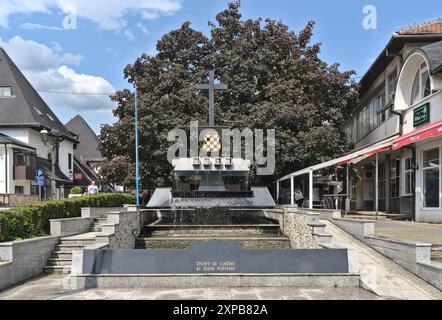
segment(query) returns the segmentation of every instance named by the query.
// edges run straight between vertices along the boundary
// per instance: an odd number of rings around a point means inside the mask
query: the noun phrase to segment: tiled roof
[[[98,161],[103,158],[103,157],[99,149],[100,145],[100,141],[95,133],[88,124],[82,116],[78,115],[73,118],[65,125],[68,130],[78,135],[79,143],[75,151],[75,155],[87,161]]]
[[[58,129],[65,137],[74,140],[75,138],[64,126],[37,92],[22,73],[17,67],[4,50],[0,47],[0,86],[7,86],[12,88],[12,96],[8,97],[0,98],[0,127],[11,126],[31,127],[36,128]]]
[[[438,33],[442,33],[442,20],[440,17],[439,19],[413,25],[402,29],[398,31],[397,32],[397,33],[402,35],[411,34],[421,34]]]

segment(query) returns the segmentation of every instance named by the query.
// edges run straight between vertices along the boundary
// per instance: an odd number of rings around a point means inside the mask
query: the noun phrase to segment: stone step
[[[100,232],[102,231],[102,227],[100,226],[93,226],[88,230],[91,232]]]
[[[332,243],[332,239],[333,237],[332,235],[327,233],[322,233],[316,232],[314,233],[313,234],[313,238],[320,244],[327,244]]]
[[[69,240],[61,239],[60,242],[61,245],[87,246],[88,245],[93,244],[97,241],[94,239],[88,238],[86,239],[81,239]]]
[[[94,218],[94,223],[101,223],[99,224],[107,222],[107,217],[104,217],[100,218]]]
[[[47,265],[49,266],[44,266],[44,272],[47,273],[63,273],[67,274],[71,272],[71,266],[56,266],[50,265],[52,266]]]
[[[311,229],[313,234],[314,233],[325,233],[326,224],[318,223],[310,223],[308,225]]]
[[[49,266],[68,266],[72,265],[72,259],[60,258],[49,258],[47,264]]]
[[[84,249],[85,245],[76,245],[64,244],[60,244],[55,247],[55,251],[70,252],[71,252],[74,250],[80,250]]]
[[[51,253],[51,258],[58,259],[72,259],[72,252],[70,251],[55,251]]]
[[[156,236],[155,237],[145,238],[138,238],[136,242],[136,249],[187,249],[191,248],[192,241],[217,240],[223,241],[221,240],[239,241],[242,248],[254,248],[258,249],[271,248],[291,248],[289,238],[282,236],[259,237],[247,236],[238,237],[230,236],[192,236],[160,237]]]
[[[276,235],[280,234],[280,227],[276,224],[265,224],[263,225],[183,225],[179,226],[169,225],[151,225],[143,227],[143,235],[147,236],[192,235],[263,235],[267,234]]]

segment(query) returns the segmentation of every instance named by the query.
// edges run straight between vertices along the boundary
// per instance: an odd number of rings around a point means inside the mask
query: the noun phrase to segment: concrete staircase
[[[240,241],[242,248],[255,248],[259,249],[270,248],[290,248],[290,239],[281,233],[279,225],[270,223],[266,224],[212,225],[178,225],[162,224],[161,220],[152,224],[144,226],[143,232],[137,240],[136,245],[136,249],[159,249],[163,248],[174,249],[189,249],[193,240],[227,240]]]
[[[44,273],[70,273],[71,269],[72,261],[72,251],[77,250],[81,250],[85,247],[96,242],[95,235],[102,230],[102,224],[106,222],[107,218],[96,218],[92,224],[90,228],[90,232],[78,235],[70,236],[61,238],[58,244],[48,260],[47,264],[44,268]]]

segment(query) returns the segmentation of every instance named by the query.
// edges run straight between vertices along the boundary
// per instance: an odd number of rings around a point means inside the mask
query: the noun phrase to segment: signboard
[[[35,182],[37,186],[44,186],[45,184],[45,174],[44,170],[40,169],[37,169],[36,172]]]
[[[79,181],[80,181],[84,180],[84,176],[83,173],[77,172],[75,172],[74,175],[74,180]]]
[[[414,127],[424,123],[429,122],[430,118],[430,103],[427,103],[413,110],[413,123]]]

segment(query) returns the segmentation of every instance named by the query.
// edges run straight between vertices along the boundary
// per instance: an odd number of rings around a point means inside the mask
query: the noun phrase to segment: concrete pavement
[[[353,250],[357,255],[359,268],[361,275],[361,281],[365,287],[373,291],[377,294],[385,298],[418,300],[423,299],[442,299],[442,292],[402,267],[344,231],[329,221],[324,221],[327,226],[327,231],[333,234],[333,245],[337,247],[344,247]]]

